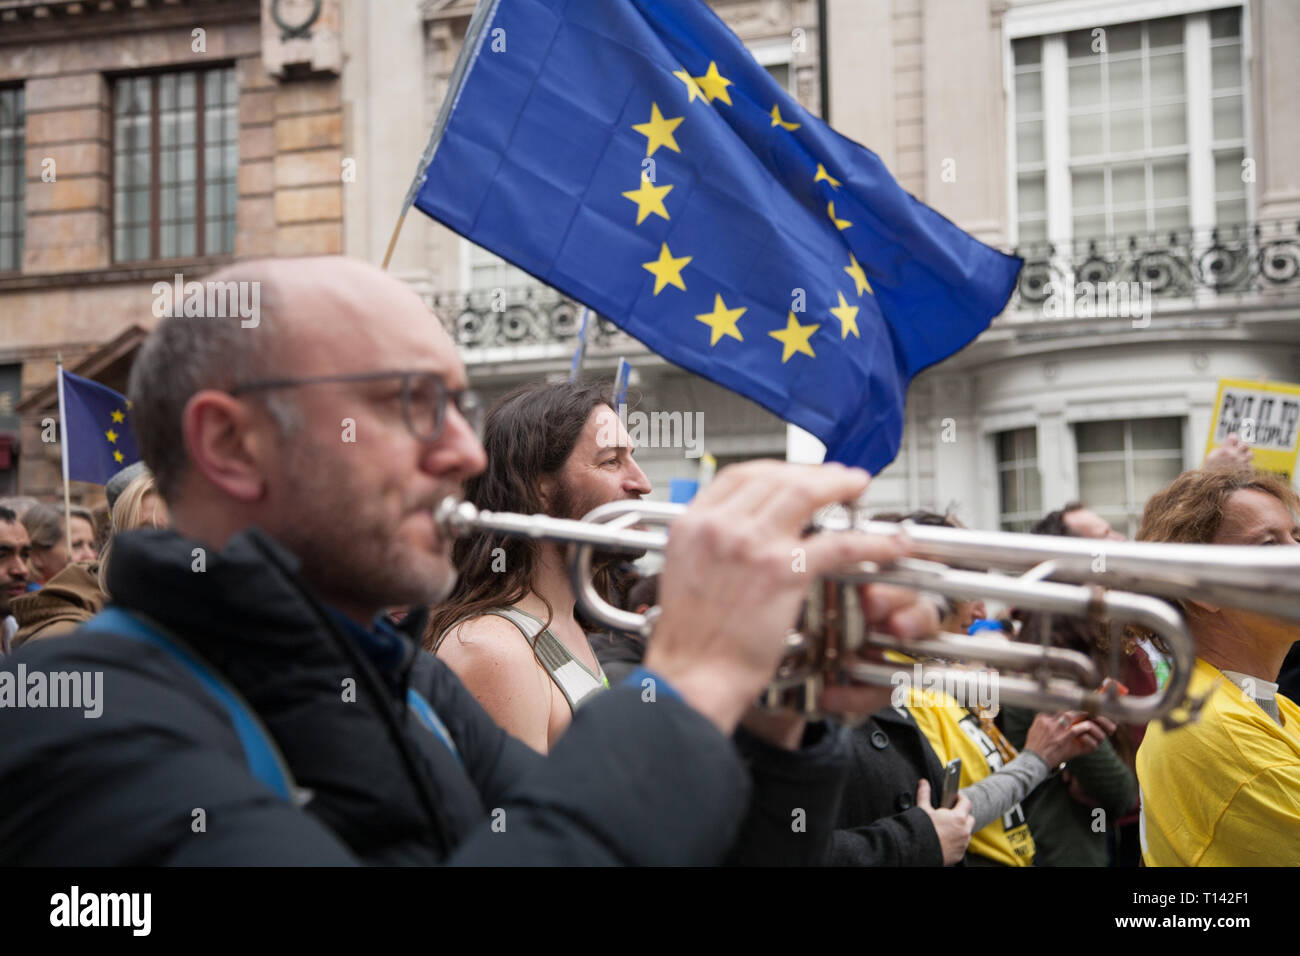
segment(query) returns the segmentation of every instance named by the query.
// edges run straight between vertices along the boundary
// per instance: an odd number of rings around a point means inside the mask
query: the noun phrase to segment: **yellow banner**
[[[1300,446],[1300,385],[1243,380],[1221,379],[1205,454],[1225,443],[1230,434],[1235,433],[1252,449],[1254,466],[1292,480]]]

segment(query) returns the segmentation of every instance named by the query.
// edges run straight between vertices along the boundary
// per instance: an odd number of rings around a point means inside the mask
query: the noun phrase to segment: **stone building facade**
[[[339,253],[343,249],[340,6],[327,0],[304,35],[292,35],[310,13],[313,4],[248,0],[20,2],[0,6],[0,231],[5,240],[0,252],[0,445],[0,492],[52,496],[62,492],[58,445],[42,441],[42,421],[57,415],[54,362],[122,391],[138,343],[155,321],[153,283],[195,279],[239,257]],[[97,496],[96,487],[74,483],[74,498]]]

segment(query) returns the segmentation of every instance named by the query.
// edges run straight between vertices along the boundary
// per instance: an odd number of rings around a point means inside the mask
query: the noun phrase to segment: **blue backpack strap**
[[[162,651],[184,667],[209,693],[225,711],[234,727],[252,775],[288,803],[294,803],[295,788],[289,771],[268,733],[238,693],[205,662],[173,637],[140,616],[115,606],[103,610],[84,625],[83,629],[131,638],[148,644]]]
[[[408,706],[419,721],[443,743],[464,767],[464,762],[449,731],[425,698],[413,688],[408,688],[407,697]]]

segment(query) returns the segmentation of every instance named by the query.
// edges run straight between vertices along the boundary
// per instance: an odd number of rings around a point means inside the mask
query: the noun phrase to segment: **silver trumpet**
[[[843,519],[818,523],[818,530],[855,530],[883,536],[905,536],[910,555],[883,567],[866,561],[816,581],[797,627],[788,635],[786,652],[761,701],[765,706],[819,716],[822,688],[848,682],[898,686],[912,683],[912,664],[881,661],[880,651],[900,651],[915,657],[965,662],[960,666],[926,664],[920,671],[926,687],[936,687],[964,702],[976,701],[995,670],[996,702],[1046,710],[1073,709],[1135,724],[1157,719],[1172,728],[1195,718],[1205,699],[1190,699],[1187,690],[1195,659],[1194,641],[1179,610],[1166,601],[1199,599],[1300,622],[1300,550],[1094,540]],[[1162,636],[1172,656],[1171,676],[1162,691],[1148,696],[1122,696],[1115,684],[1101,690],[1102,677],[1091,657],[1046,645],[951,634],[904,642],[868,629],[854,584],[887,583],[960,601],[993,599],[1027,610],[1105,620],[1113,629],[1127,623]],[[686,509],[681,505],[644,501],[620,501],[602,505],[579,520],[481,511],[468,503],[447,497],[435,511],[436,522],[451,537],[484,532],[570,543],[570,573],[577,604],[588,617],[616,630],[650,635],[658,608],[642,616],[610,605],[593,587],[592,558],[596,551],[636,554],[666,549],[670,523]],[[1120,640],[1111,639],[1110,672],[1118,672]]]

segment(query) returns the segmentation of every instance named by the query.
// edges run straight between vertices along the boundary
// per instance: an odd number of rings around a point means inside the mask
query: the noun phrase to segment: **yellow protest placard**
[[[1288,480],[1292,478],[1300,449],[1300,385],[1246,380],[1221,379],[1205,454],[1225,443],[1230,434],[1235,433],[1253,450],[1253,463],[1257,468],[1282,475]]]

